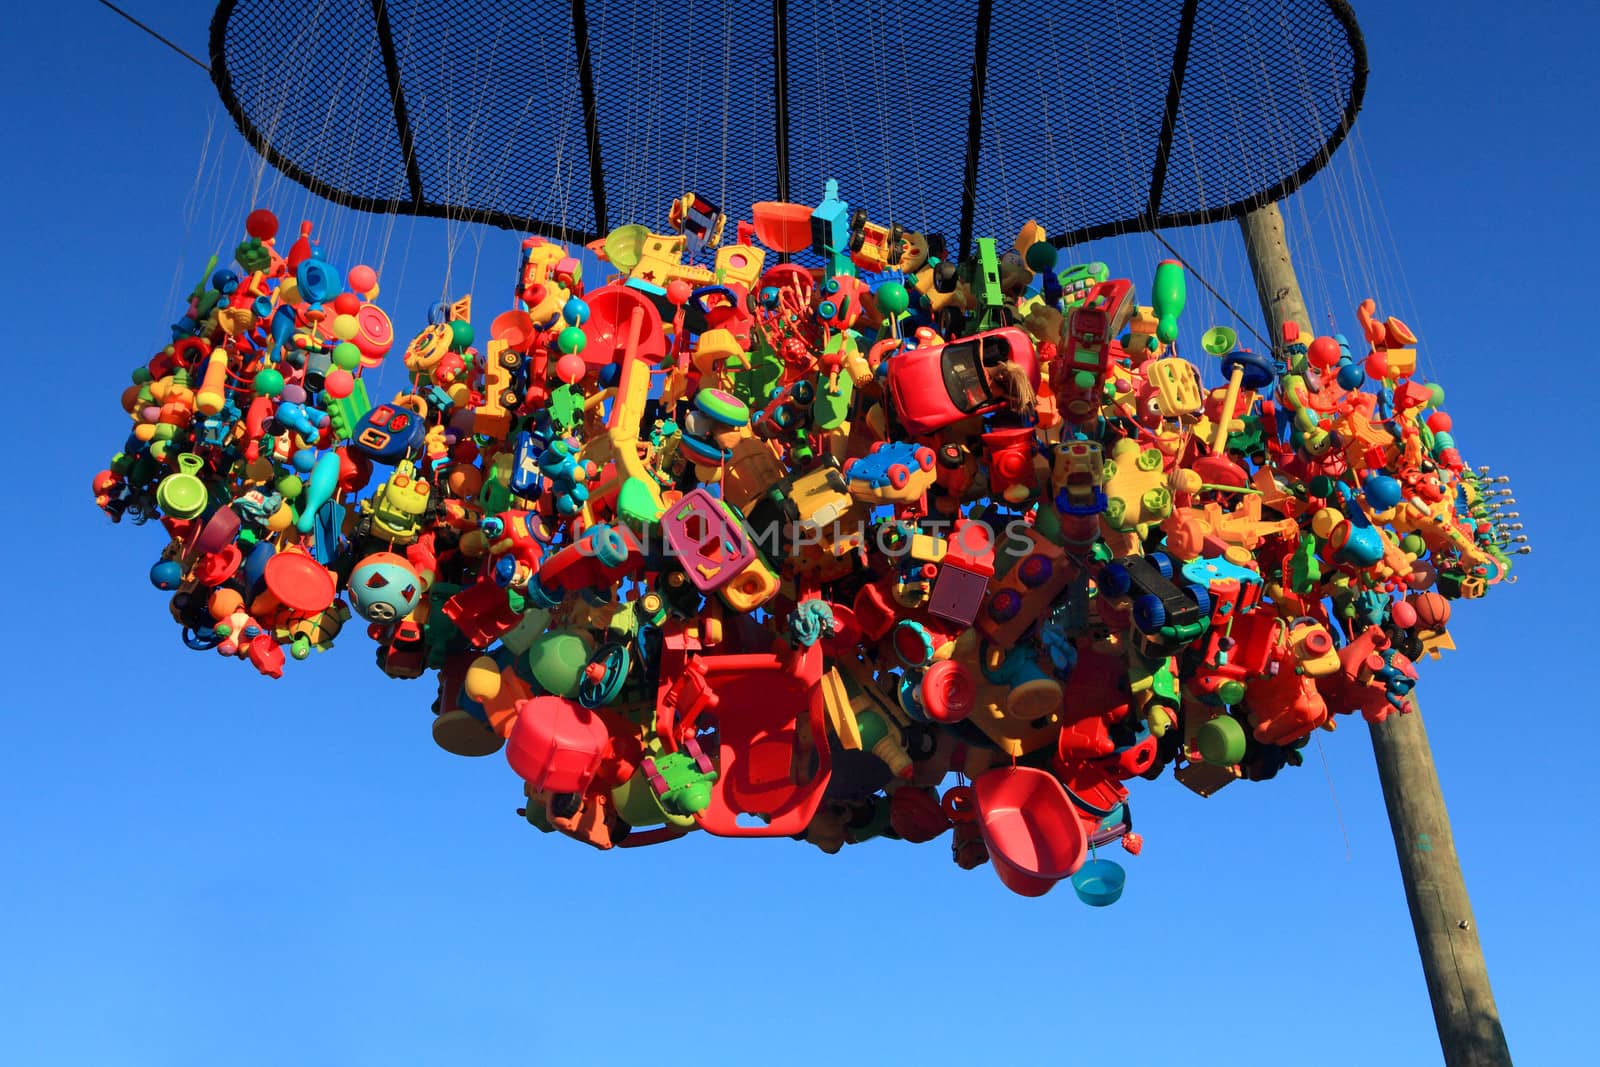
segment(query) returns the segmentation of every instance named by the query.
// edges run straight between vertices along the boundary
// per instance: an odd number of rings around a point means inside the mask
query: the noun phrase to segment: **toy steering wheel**
[[[723,285],[707,285],[693,290],[690,295],[690,303],[693,309],[701,316],[709,316],[714,309],[707,306],[707,299],[714,296],[721,297],[728,307],[736,309],[739,307],[739,296],[730,287]]]
[[[630,664],[629,646],[621,642],[609,642],[596,650],[589,659],[585,674],[578,691],[578,703],[585,708],[597,708],[613,702],[626,682]],[[602,669],[591,674],[588,670],[597,666]]]

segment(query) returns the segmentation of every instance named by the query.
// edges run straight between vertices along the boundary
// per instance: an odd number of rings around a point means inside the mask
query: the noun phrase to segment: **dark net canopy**
[[[449,217],[586,242],[627,221],[661,225],[669,200],[693,191],[740,219],[757,200],[821,201],[826,178],[839,179],[841,196],[876,222],[946,234],[966,249],[973,234],[1008,234],[1035,215],[1062,244],[1133,230],[1217,221],[1291,192],[1318,170],[1345,136],[1362,102],[1366,49],[1344,0],[819,0],[222,0],[213,19],[210,48],[214,84],[244,135],[277,169],[321,196],[363,210]]]

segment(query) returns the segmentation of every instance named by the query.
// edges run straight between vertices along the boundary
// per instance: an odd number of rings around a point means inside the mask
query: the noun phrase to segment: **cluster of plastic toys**
[[[283,254],[272,214],[252,212],[233,269],[209,269],[165,347],[138,369],[122,400],[134,430],[93,490],[111,518],[160,519],[171,540],[150,572],[190,648],[242,658],[267,675],[332,644],[354,612],[389,677],[438,676],[432,735],[446,751],[474,757],[502,750],[525,786],[527,821],[604,849],[665,842],[697,829],[728,837],[794,837],[829,851],[878,837],[925,843],[947,834],[963,869],[989,861],[1012,891],[1038,896],[1066,878],[1087,903],[1110,904],[1122,891],[1123,869],[1088,852],[1116,840],[1136,854],[1126,783],[1165,770],[1204,796],[1238,779],[1269,779],[1338,715],[1405,712],[1419,657],[1449,647],[1450,599],[1479,596],[1508,573],[1505,533],[1490,519],[1495,492],[1458,457],[1438,388],[1415,381],[1415,337],[1364,303],[1361,341],[1287,334],[1270,354],[1242,350],[1232,329],[1209,328],[1185,354],[1218,361],[1225,386],[1209,389],[1177,345],[1186,284],[1180,263],[1158,265],[1147,307],[1099,262],[1066,268],[1032,222],[1007,250],[986,238],[959,262],[938,237],[873,224],[829,189],[821,205],[759,204],[726,244],[720,212],[693,194],[673,203],[664,234],[626,225],[592,247],[612,276],[591,284],[572,249],[534,237],[524,241],[513,306],[479,330],[467,298],[435,309],[422,333],[398,349],[369,267],[340,273],[311,242],[309,223]],[[367,395],[383,361],[399,395]]]

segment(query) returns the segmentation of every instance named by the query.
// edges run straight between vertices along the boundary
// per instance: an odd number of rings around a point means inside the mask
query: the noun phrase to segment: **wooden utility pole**
[[[1384,723],[1371,725],[1370,734],[1408,903],[1444,1058],[1447,1067],[1501,1067],[1512,1063],[1495,1002],[1420,710],[1414,704],[1410,713],[1390,715]],[[1285,237],[1283,219],[1276,204],[1267,204],[1240,217],[1246,249],[1271,337],[1281,339],[1283,322],[1295,322],[1308,342],[1312,331]]]

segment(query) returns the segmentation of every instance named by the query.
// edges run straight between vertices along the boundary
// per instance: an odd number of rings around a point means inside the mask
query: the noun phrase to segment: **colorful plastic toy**
[[[1342,337],[1282,337],[1269,353],[1241,350],[1233,328],[1185,329],[1185,273],[1175,260],[1157,265],[1148,306],[1102,263],[1063,268],[1032,222],[1010,246],[982,237],[967,261],[951,259],[944,239],[852,212],[832,181],[818,205],[765,203],[733,227],[705,197],[685,193],[656,225],[623,225],[594,246],[613,273],[587,280],[572,249],[537,237],[525,242],[511,301],[479,340],[470,297],[430,310],[398,357],[372,269],[335,270],[305,224],[285,255],[269,212],[251,213],[234,269],[211,267],[164,344],[136,370],[121,402],[132,424],[122,449],[92,481],[96,504],[113,520],[158,521],[168,540],[148,570],[189,648],[241,658],[268,675],[348,637],[343,623],[358,614],[389,677],[436,679],[432,737],[453,754],[507,753],[531,824],[603,849],[661,844],[691,833],[804,840],[830,852],[875,839],[927,842],[947,834],[960,867],[991,863],[1008,889],[1038,896],[1067,878],[1085,903],[1105,907],[1123,894],[1125,871],[1092,851],[1118,841],[1136,855],[1128,784],[1167,770],[1201,796],[1296,765],[1311,734],[1354,712],[1373,720],[1408,712],[1419,660],[1451,648],[1449,605],[1506,581],[1518,542],[1496,503],[1506,494],[1462,462],[1439,389],[1415,378],[1417,335],[1368,301],[1356,311],[1364,357]],[[369,373],[388,359],[399,362],[399,392],[372,404]],[[1216,358],[1223,384],[1201,384]]]

